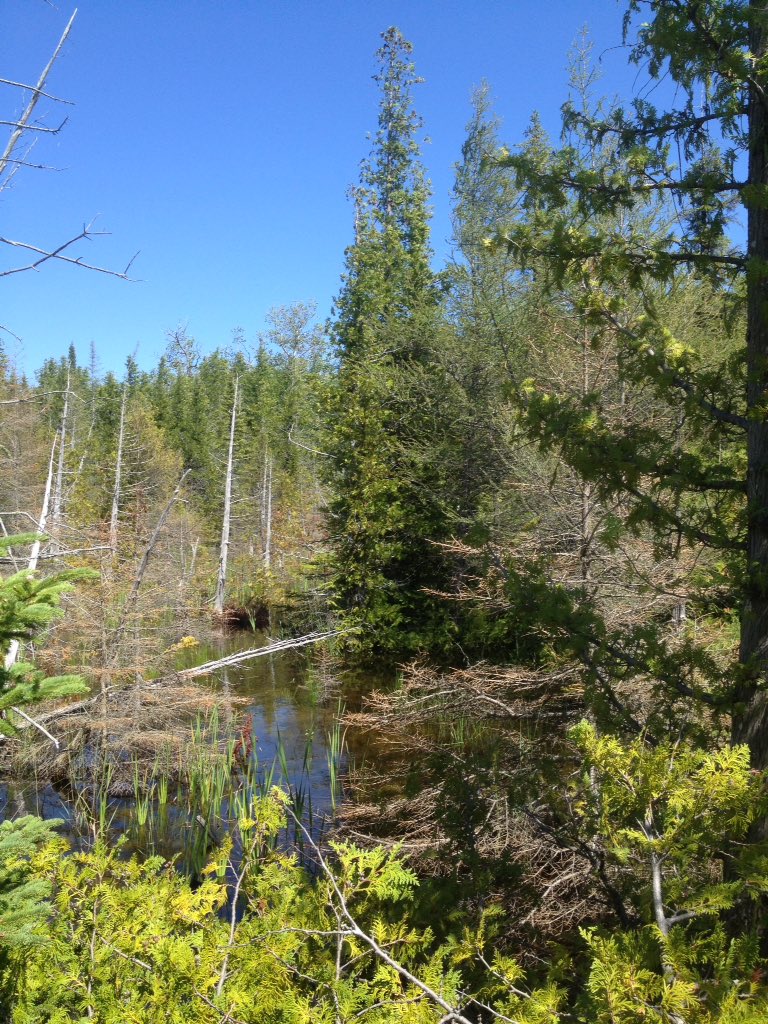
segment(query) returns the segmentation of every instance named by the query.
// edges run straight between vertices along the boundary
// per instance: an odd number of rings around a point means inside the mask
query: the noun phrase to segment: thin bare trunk
[[[264,496],[265,522],[264,563],[265,570],[269,573],[271,566],[272,544],[272,461],[270,457],[265,456],[265,492]]]
[[[194,576],[198,551],[200,542],[200,537],[196,537],[194,541],[191,545],[191,557],[189,569],[189,577],[191,580]]]
[[[223,615],[225,595],[231,522],[231,500],[233,469],[234,443],[236,426],[239,380],[236,376],[235,381],[232,409],[226,475],[219,564],[214,606],[214,610],[217,615]]]
[[[21,116],[14,126],[14,130],[11,135],[5,150],[0,158],[0,176],[6,171],[14,150],[27,130],[36,105],[43,92],[50,71],[59,56],[69,34],[77,12],[75,10],[66,26],[58,44],[51,58],[42,73],[26,107]]]
[[[46,483],[40,516],[37,526],[37,532],[42,536],[46,527],[52,487],[55,452],[59,436],[57,432],[52,445]],[[12,640],[4,662],[6,670],[10,669],[15,663],[18,656],[19,646],[19,640]],[[37,566],[41,545],[41,540],[37,539],[32,546],[27,567],[28,571],[34,571]]]
[[[68,371],[65,397],[60,429],[61,442],[59,448],[58,462],[53,502],[52,523],[53,529],[57,540],[62,518],[63,483],[65,454],[69,409],[70,383],[70,372]]]
[[[127,388],[124,383],[122,397],[119,430],[117,455],[110,524],[109,542],[113,560],[116,553],[117,547],[118,521],[120,504],[123,448],[124,440],[124,429],[127,393]]]
[[[120,641],[125,631],[128,618],[134,607],[150,558],[159,538],[163,526],[167,518],[178,499],[185,479],[192,470],[187,469],[183,472],[177,485],[169,501],[161,513],[149,542],[146,547],[136,573],[132,587],[125,604],[113,641],[113,663],[116,663],[119,657],[119,651]]]
[[[332,630],[323,632],[315,632],[293,639],[275,641],[262,648],[245,650],[175,673],[175,678],[182,679],[189,679],[206,675],[217,669],[240,664],[258,657],[267,656],[321,642],[342,635],[347,630]]]

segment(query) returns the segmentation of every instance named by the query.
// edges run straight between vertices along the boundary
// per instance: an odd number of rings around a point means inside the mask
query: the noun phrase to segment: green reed
[[[346,738],[346,730],[342,731],[342,719],[345,708],[340,704],[337,711],[337,715],[333,726],[327,733],[327,742],[326,755],[329,773],[330,800],[333,811],[335,812],[338,798],[341,794],[340,774]]]

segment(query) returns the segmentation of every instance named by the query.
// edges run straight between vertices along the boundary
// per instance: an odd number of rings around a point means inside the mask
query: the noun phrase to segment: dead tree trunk
[[[42,536],[46,527],[51,496],[53,477],[53,471],[56,446],[60,435],[57,433],[52,444],[47,477],[41,511],[37,526],[37,532]],[[5,659],[5,670],[9,669],[15,664],[19,650],[19,641],[15,638],[11,643]],[[28,571],[34,571],[37,566],[41,545],[41,539],[37,538],[32,546],[27,566]]]
[[[67,432],[69,413],[70,381],[70,373],[68,369],[65,397],[60,429],[60,440],[57,471],[53,502],[52,523],[55,539],[57,541],[62,519],[63,489],[64,465]]]
[[[264,567],[267,573],[271,568],[272,542],[272,460],[265,452],[265,463],[263,497],[262,505],[265,523],[264,546]]]
[[[126,385],[124,384],[122,397],[118,441],[116,466],[110,522],[109,543],[113,560],[115,556],[117,548],[118,520],[120,504],[123,448],[124,438],[124,431],[127,391]]]
[[[6,172],[14,150],[28,130],[35,107],[41,95],[45,95],[44,90],[47,78],[52,68],[59,56],[68,37],[77,12],[76,9],[68,22],[56,48],[51,58],[41,74],[23,113],[13,126],[14,130],[11,134],[5,150],[0,158],[0,176]]]
[[[113,656],[112,661],[114,665],[118,663],[120,652],[120,642],[125,632],[128,621],[135,605],[142,582],[153,551],[160,536],[164,523],[178,499],[184,482],[191,470],[187,469],[183,472],[177,485],[169,501],[161,513],[151,537],[146,547],[135,576],[131,590],[126,601],[112,642]]]
[[[224,502],[218,574],[214,605],[214,611],[218,616],[223,615],[226,584],[231,522],[231,497],[232,489],[234,445],[236,425],[239,381],[236,376],[234,388],[225,484]]]

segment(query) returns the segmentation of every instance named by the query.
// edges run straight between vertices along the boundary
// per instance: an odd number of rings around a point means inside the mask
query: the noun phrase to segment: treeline
[[[3,523],[7,533],[34,532],[44,515],[44,530],[50,538],[46,554],[73,566],[88,566],[100,572],[99,595],[91,585],[74,603],[65,634],[76,641],[84,663],[93,665],[101,650],[110,647],[112,663],[121,664],[115,645],[126,631],[126,597],[134,588],[130,643],[135,649],[137,633],[156,626],[159,637],[174,636],[161,626],[173,622],[175,631],[212,610],[225,501],[230,430],[235,407],[227,578],[228,611],[255,615],[264,626],[269,605],[283,602],[287,590],[308,592],[305,568],[315,557],[321,538],[322,485],[316,449],[322,407],[332,374],[321,331],[313,324],[314,308],[300,303],[270,312],[270,327],[251,352],[242,343],[206,356],[182,330],[174,332],[156,369],[142,372],[130,358],[122,379],[98,372],[94,353],[87,368],[80,364],[73,346],[61,360],[46,360],[32,386],[4,365],[2,386],[9,399],[0,412],[4,462],[0,492]],[[146,643],[146,658],[152,662],[151,643]]]

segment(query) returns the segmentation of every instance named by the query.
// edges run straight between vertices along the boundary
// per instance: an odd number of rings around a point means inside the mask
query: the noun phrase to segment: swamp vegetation
[[[0,1013],[11,1022],[425,1023],[756,1024],[768,1018],[768,107],[768,6],[755,0],[629,0],[625,28],[630,57],[659,91],[621,104],[602,100],[587,43],[575,47],[560,139],[548,138],[535,116],[519,144],[504,146],[488,87],[477,89],[453,192],[453,258],[435,270],[411,45],[392,27],[377,52],[378,124],[353,194],[354,235],[331,322],[318,327],[311,304],[276,309],[255,347],[236,332],[231,345],[207,355],[180,329],[153,370],[129,360],[122,379],[81,363],[75,350],[45,363],[32,384],[3,358],[0,412],[0,648],[4,820],[0,827]]]

